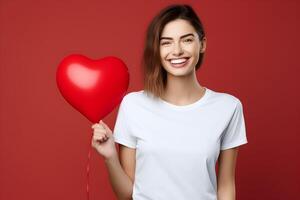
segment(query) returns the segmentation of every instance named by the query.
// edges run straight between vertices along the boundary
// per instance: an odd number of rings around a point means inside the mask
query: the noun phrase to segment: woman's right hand
[[[100,122],[92,125],[93,132],[92,143],[92,147],[94,147],[100,155],[102,155],[104,159],[108,159],[112,157],[117,155],[117,151],[115,145],[115,143],[111,129],[101,120],[100,121]]]

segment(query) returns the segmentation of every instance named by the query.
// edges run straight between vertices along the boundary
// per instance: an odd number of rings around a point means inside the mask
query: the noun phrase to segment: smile
[[[186,65],[188,62],[189,58],[185,57],[187,58],[172,59],[169,60],[170,63],[172,67],[178,68],[186,66]]]

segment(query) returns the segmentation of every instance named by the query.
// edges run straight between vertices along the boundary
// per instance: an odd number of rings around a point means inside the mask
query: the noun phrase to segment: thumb
[[[102,124],[105,129],[109,132],[110,132],[110,128],[101,120],[100,119],[100,124]]]

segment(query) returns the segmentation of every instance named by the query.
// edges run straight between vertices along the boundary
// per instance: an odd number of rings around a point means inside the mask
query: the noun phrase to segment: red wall
[[[142,89],[142,81],[140,63],[146,26],[152,18],[161,8],[174,2],[189,3],[194,7],[205,25],[207,36],[207,46],[204,64],[197,74],[201,84],[217,91],[227,92],[240,98],[243,104],[247,130],[248,144],[240,148],[236,172],[237,199],[247,200],[260,199],[296,199],[300,181],[298,151],[299,153],[299,82],[299,16],[300,2],[295,0],[243,1],[238,0],[224,1],[132,1],[127,2],[111,0],[106,2],[97,0],[83,1],[0,0],[0,87],[1,91],[0,96],[0,199],[7,200],[28,199],[32,200],[39,199],[47,200],[60,199],[85,199],[86,166],[88,147],[91,131],[91,123],[64,100],[56,87],[55,76],[57,65],[67,54],[80,53],[95,59],[110,55],[120,57],[128,65],[131,77],[128,92]],[[102,158],[94,150],[92,154],[90,178],[91,184],[91,199],[116,199],[109,183],[108,174]],[[117,108],[103,120],[113,129],[117,112]]]

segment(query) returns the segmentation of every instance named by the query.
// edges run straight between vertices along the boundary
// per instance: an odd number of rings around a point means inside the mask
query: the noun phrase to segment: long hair
[[[170,5],[163,9],[153,18],[148,27],[146,33],[145,44],[142,61],[142,66],[144,81],[144,90],[147,94],[151,93],[150,94],[155,97],[161,97],[163,93],[166,86],[167,80],[167,74],[166,70],[162,67],[160,55],[159,40],[164,27],[168,22],[178,19],[183,19],[188,21],[195,29],[199,37],[200,43],[205,35],[204,30],[202,23],[197,15],[191,6],[186,4],[176,4],[174,5]],[[203,61],[204,52],[200,52],[198,61],[195,67],[196,71],[199,69]]]

